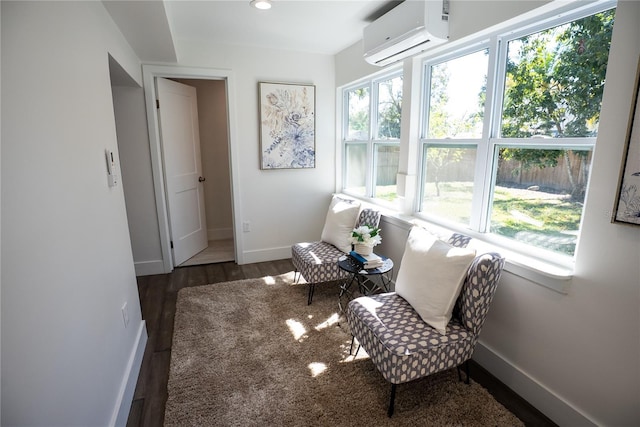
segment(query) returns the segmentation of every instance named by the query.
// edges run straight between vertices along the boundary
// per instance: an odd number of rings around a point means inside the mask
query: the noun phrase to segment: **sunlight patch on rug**
[[[308,365],[312,375],[314,378],[321,374],[327,370],[327,368],[326,364],[318,362],[313,362]]]
[[[337,313],[333,313],[329,318],[315,327],[316,330],[319,331],[326,328],[337,324],[340,318],[340,317]]]
[[[265,284],[270,285],[275,285],[276,281],[272,276],[267,276],[263,279],[265,283]]]
[[[307,331],[303,324],[296,320],[292,319],[286,319],[286,323],[293,336],[296,341],[299,341],[304,338]]]

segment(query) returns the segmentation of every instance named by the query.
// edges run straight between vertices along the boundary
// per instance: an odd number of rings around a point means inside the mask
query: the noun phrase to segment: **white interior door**
[[[164,165],[164,169],[174,266],[182,263],[207,247],[207,232],[204,199],[203,183],[199,134],[196,90],[192,87],[163,78],[157,78],[157,91],[159,103],[159,119]]]

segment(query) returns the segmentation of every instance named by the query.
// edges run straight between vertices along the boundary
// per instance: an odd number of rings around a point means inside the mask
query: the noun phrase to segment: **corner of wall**
[[[146,327],[146,322],[142,320],[139,326],[138,333],[131,352],[125,373],[122,380],[120,391],[118,395],[109,426],[126,426],[137,382],[148,337]]]
[[[510,388],[516,393],[559,425],[576,426],[594,426],[598,425],[566,401],[538,382],[493,349],[479,341],[471,358]]]

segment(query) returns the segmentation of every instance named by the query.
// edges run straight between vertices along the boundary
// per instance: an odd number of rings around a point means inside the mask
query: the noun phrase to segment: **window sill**
[[[568,294],[569,287],[573,276],[573,270],[567,267],[557,265],[550,262],[516,252],[504,246],[495,244],[484,239],[482,234],[474,232],[470,230],[456,230],[448,228],[417,218],[412,217],[410,224],[418,224],[437,234],[448,235],[454,232],[461,233],[473,237],[469,246],[474,248],[480,252],[497,252],[506,258],[505,271],[527,280],[533,283],[562,294]],[[407,218],[401,220],[407,221]]]
[[[573,274],[572,270],[553,265],[536,259],[527,257],[519,254],[506,254],[505,256],[507,261],[505,266],[505,270],[513,274],[562,294],[568,294]],[[507,252],[502,249],[502,253]]]
[[[561,294],[568,294],[574,270],[568,266],[557,265],[545,260],[525,255],[508,248],[483,239],[483,234],[474,232],[470,230],[456,230],[432,223],[420,218],[402,214],[387,207],[381,206],[362,199],[357,199],[365,206],[371,207],[380,210],[384,219],[408,231],[414,224],[421,226],[440,236],[447,236],[454,232],[458,232],[473,237],[470,246],[479,251],[487,252],[491,251],[499,253],[506,258],[505,271]],[[353,197],[342,193],[342,196]]]

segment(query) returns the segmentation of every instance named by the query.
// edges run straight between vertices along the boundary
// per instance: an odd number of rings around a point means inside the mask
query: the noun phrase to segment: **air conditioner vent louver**
[[[375,63],[377,65],[384,65],[390,63],[390,60],[394,62],[404,57],[403,54],[407,54],[406,56],[417,53],[418,50],[426,45],[432,41],[430,40],[426,40],[415,46],[397,52],[387,57],[382,58],[378,59]],[[393,59],[395,57],[398,59]]]
[[[448,40],[448,0],[436,0],[418,1],[406,0],[365,28],[363,33],[364,59],[371,64],[382,66],[402,59],[443,43]]]

